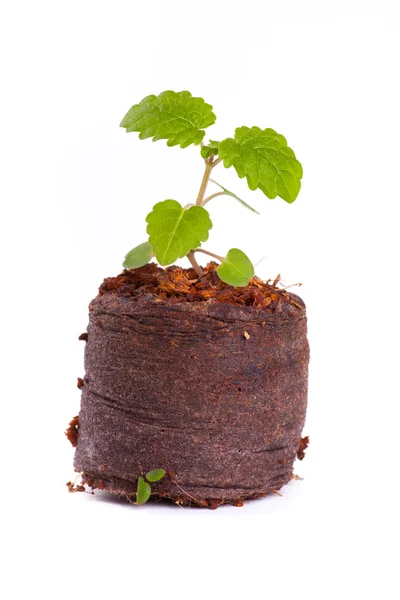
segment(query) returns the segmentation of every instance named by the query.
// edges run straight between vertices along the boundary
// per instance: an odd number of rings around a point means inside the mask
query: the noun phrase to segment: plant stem
[[[213,168],[220,163],[222,159],[214,160],[214,154],[209,159],[205,159],[205,163],[206,165],[205,170],[196,202],[196,206],[203,206],[203,201],[208,182]]]
[[[212,168],[212,163],[208,161],[206,161],[206,165],[205,170],[201,184],[196,202],[196,206],[201,206],[205,193],[209,178],[210,178]]]
[[[198,263],[197,262],[194,255],[194,251],[190,251],[187,255],[187,257],[191,264],[194,270],[195,270],[199,277],[202,277],[204,273],[202,269]]]
[[[191,253],[198,252],[200,252],[208,255],[214,258],[215,258],[221,262],[224,260],[224,257],[222,257],[218,255],[201,248],[194,249],[196,250],[191,251]]]
[[[228,192],[220,191],[222,192],[218,192],[211,195],[202,201],[202,202],[201,206],[205,207],[205,204],[214,198],[218,196],[225,195],[230,195],[226,193]]]

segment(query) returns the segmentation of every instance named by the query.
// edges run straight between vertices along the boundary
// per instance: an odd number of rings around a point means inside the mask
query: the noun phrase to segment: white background
[[[302,599],[371,598],[398,599],[400,592],[394,569],[398,565],[399,333],[398,210],[399,152],[399,25],[394,2],[230,1],[199,2],[181,1],[16,1],[4,3],[0,14],[1,74],[1,195],[3,391],[1,436],[2,540],[6,550],[6,577],[1,581],[7,600],[24,598],[59,599],[74,597],[123,598],[291,598]],[[248,190],[245,182],[221,165],[213,175],[259,209],[260,218],[226,197],[209,204],[214,226],[208,247],[220,254],[237,245],[258,263],[257,274],[268,279],[280,273],[286,284],[302,282],[301,294],[307,304],[311,350],[309,409],[305,432],[312,440],[305,460],[295,468],[305,479],[283,488],[282,495],[248,503],[242,508],[224,507],[212,512],[151,504],[141,508],[87,494],[68,494],[64,485],[72,476],[72,451],[62,432],[80,407],[75,377],[83,375],[83,343],[76,340],[87,324],[87,306],[104,277],[118,274],[125,252],[145,239],[145,216],[155,202],[173,197],[184,204],[195,198],[204,167],[196,149],[167,148],[165,142],[140,141],[118,127],[130,105],[164,89],[189,90],[213,105],[218,121],[209,131],[212,139],[228,138],[239,125],[271,127],[285,135],[304,167],[303,188],[293,206]]]

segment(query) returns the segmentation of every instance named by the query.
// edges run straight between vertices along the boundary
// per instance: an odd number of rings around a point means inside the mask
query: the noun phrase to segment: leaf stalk
[[[213,168],[219,164],[222,160],[222,158],[218,158],[217,160],[213,161],[212,165],[212,169]]]
[[[221,262],[224,260],[224,257],[222,257],[216,254],[201,248],[198,248],[190,252],[200,252],[208,255],[214,258],[215,258]]]
[[[226,192],[221,191],[223,192],[218,192],[211,195],[203,200],[201,206],[203,206],[203,207],[211,200],[216,197],[223,195],[230,195]]]

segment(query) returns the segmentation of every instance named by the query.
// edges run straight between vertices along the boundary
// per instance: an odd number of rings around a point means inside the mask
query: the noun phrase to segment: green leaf
[[[254,276],[254,268],[251,262],[244,252],[238,249],[234,248],[229,250],[226,256],[217,269],[218,274],[222,281],[234,286],[244,286],[248,284],[250,279]]]
[[[208,158],[212,155],[218,155],[218,150],[219,142],[215,141],[209,140],[209,144],[201,147],[201,155],[204,159]]]
[[[175,200],[166,200],[156,204],[146,218],[150,244],[160,265],[165,266],[173,263],[176,259],[184,257],[189,251],[198,247],[200,243],[208,239],[208,233],[212,225],[208,212],[203,207],[193,206],[186,210]]]
[[[214,180],[210,178],[209,181],[210,181],[218,186],[228,195],[234,198],[239,202],[245,207],[257,214],[259,215],[260,213],[248,204],[233,193],[228,190],[220,184]]]
[[[156,482],[160,480],[165,476],[166,472],[164,469],[158,468],[160,469],[156,469],[149,471],[146,475],[146,479],[151,482]]]
[[[143,477],[139,476],[138,481],[136,496],[136,503],[141,505],[145,503],[149,498],[151,494],[151,487],[148,483],[144,481]]]
[[[289,203],[294,202],[300,190],[302,174],[302,166],[297,160],[293,151],[288,146],[285,138],[271,129],[262,130],[257,127],[240,127],[235,130],[235,138],[229,138],[219,143],[219,156],[223,159],[225,167],[234,166],[240,178],[246,177],[250,190],[260,188],[267,197],[272,199],[279,196]]]
[[[129,269],[133,269],[138,268],[147,264],[151,259],[154,255],[152,248],[149,242],[145,242],[133,248],[130,252],[128,252],[123,263],[123,267]]]
[[[151,95],[147,96],[138,104],[133,105],[121,122],[121,127],[125,127],[127,132],[140,132],[139,139],[145,139],[153,136],[153,141],[167,139],[167,146],[180,145],[183,149],[191,144],[199,145],[205,134],[203,129],[215,123],[216,117],[212,110],[212,106],[206,103],[202,98],[194,97],[187,91],[178,92],[170,91],[164,91],[159,96]]]

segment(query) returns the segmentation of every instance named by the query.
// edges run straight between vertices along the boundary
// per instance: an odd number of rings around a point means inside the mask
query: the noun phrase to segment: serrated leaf
[[[271,129],[261,129],[257,127],[240,127],[235,130],[235,138],[229,138],[219,143],[219,155],[223,160],[225,167],[234,166],[240,178],[246,177],[250,190],[260,188],[267,197],[272,199],[279,196],[290,204],[295,200],[300,190],[302,174],[302,166],[297,160],[293,151],[287,145],[286,138]]]
[[[136,496],[136,503],[141,505],[145,503],[149,498],[151,494],[151,486],[140,476],[138,479],[137,489]]]
[[[180,145],[182,149],[192,144],[198,145],[205,135],[204,129],[215,122],[216,117],[212,110],[212,106],[206,103],[202,98],[194,97],[187,91],[178,92],[170,91],[164,91],[159,96],[151,95],[147,96],[138,104],[133,105],[121,122],[121,127],[125,127],[127,132],[140,132],[139,139],[145,139],[153,136],[153,141],[167,139],[167,146]]]
[[[160,265],[165,266],[173,263],[176,259],[184,257],[189,251],[198,247],[200,243],[207,240],[209,229],[213,226],[207,210],[199,206],[193,206],[186,210],[176,200],[166,200],[156,204],[146,218],[148,225],[146,230],[149,235],[149,242]]]
[[[218,155],[218,150],[219,142],[215,141],[209,140],[209,144],[201,147],[201,156],[206,159],[213,155],[215,156]]]
[[[257,210],[251,207],[251,206],[241,199],[236,195],[228,190],[223,186],[214,180],[210,178],[209,181],[215,184],[221,188],[225,193],[226,194],[232,197],[242,204],[242,205],[258,215],[260,214]]]
[[[149,242],[144,242],[131,250],[127,254],[123,263],[123,267],[129,269],[133,269],[138,268],[147,264],[151,259],[154,255],[153,250]]]
[[[151,482],[156,482],[160,480],[165,476],[166,472],[164,469],[158,468],[160,469],[156,469],[149,471],[146,475],[146,479]]]
[[[234,248],[229,250],[226,256],[217,269],[218,274],[222,281],[234,286],[244,286],[248,284],[250,279],[254,276],[254,268],[251,262],[245,253],[238,249]]]

